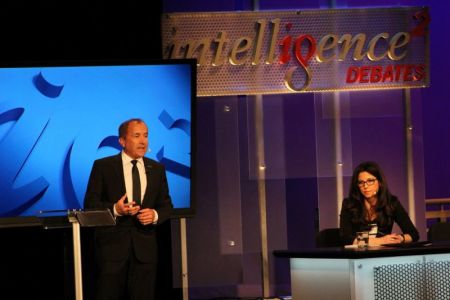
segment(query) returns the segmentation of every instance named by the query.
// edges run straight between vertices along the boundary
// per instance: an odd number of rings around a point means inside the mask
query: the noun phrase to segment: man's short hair
[[[128,129],[130,123],[134,122],[141,123],[145,123],[142,119],[138,118],[134,118],[127,120],[122,123],[119,127],[118,131],[119,135],[119,138],[123,138],[126,136]]]

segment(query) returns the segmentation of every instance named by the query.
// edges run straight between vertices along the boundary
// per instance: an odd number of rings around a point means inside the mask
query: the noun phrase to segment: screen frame
[[[48,67],[82,67],[97,66],[156,65],[172,65],[181,64],[190,66],[191,74],[191,93],[190,97],[191,101],[191,117],[190,124],[191,128],[190,143],[190,200],[190,206],[186,208],[174,208],[171,215],[171,219],[193,217],[196,212],[195,190],[196,158],[196,112],[197,90],[197,63],[196,59],[103,59],[101,60],[72,60],[50,61],[32,61],[10,62],[0,62],[0,69],[9,68],[25,68]],[[14,216],[0,217],[0,228],[42,226],[41,219],[37,216]],[[62,215],[68,212],[62,211]],[[170,190],[170,181],[169,183],[169,192]]]

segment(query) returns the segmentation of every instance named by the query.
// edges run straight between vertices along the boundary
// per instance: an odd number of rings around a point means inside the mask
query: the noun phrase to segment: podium
[[[72,227],[73,239],[74,276],[75,280],[75,288],[76,300],[83,300],[82,268],[81,243],[80,227],[89,227],[112,226],[116,224],[115,219],[109,209],[103,210],[62,210],[40,211],[37,217],[40,221],[44,229],[65,228]]]

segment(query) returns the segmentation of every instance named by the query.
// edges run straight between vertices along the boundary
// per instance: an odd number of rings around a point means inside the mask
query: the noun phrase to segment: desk
[[[294,300],[369,300],[377,299],[388,300],[408,299],[450,300],[450,244],[433,244],[433,245],[405,248],[398,248],[382,247],[363,249],[328,248],[312,249],[305,249],[296,251],[278,250],[273,252],[276,257],[285,257],[290,259],[292,296]]]

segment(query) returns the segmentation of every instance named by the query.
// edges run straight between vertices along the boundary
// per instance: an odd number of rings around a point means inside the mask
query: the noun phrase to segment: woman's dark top
[[[364,211],[363,204],[361,204],[359,200],[347,198],[343,200],[343,202],[340,217],[340,234],[342,241],[345,245],[352,244],[358,231],[362,231],[369,230],[370,228],[369,224],[377,223],[378,227],[378,237],[392,233],[392,230],[394,222],[398,224],[403,234],[409,234],[414,242],[419,239],[419,234],[416,228],[398,199],[393,195],[390,200],[390,204],[392,208],[392,213],[387,217],[385,211],[377,212],[386,216],[384,224],[381,224],[379,214],[376,219],[372,221],[368,221],[363,218]]]

